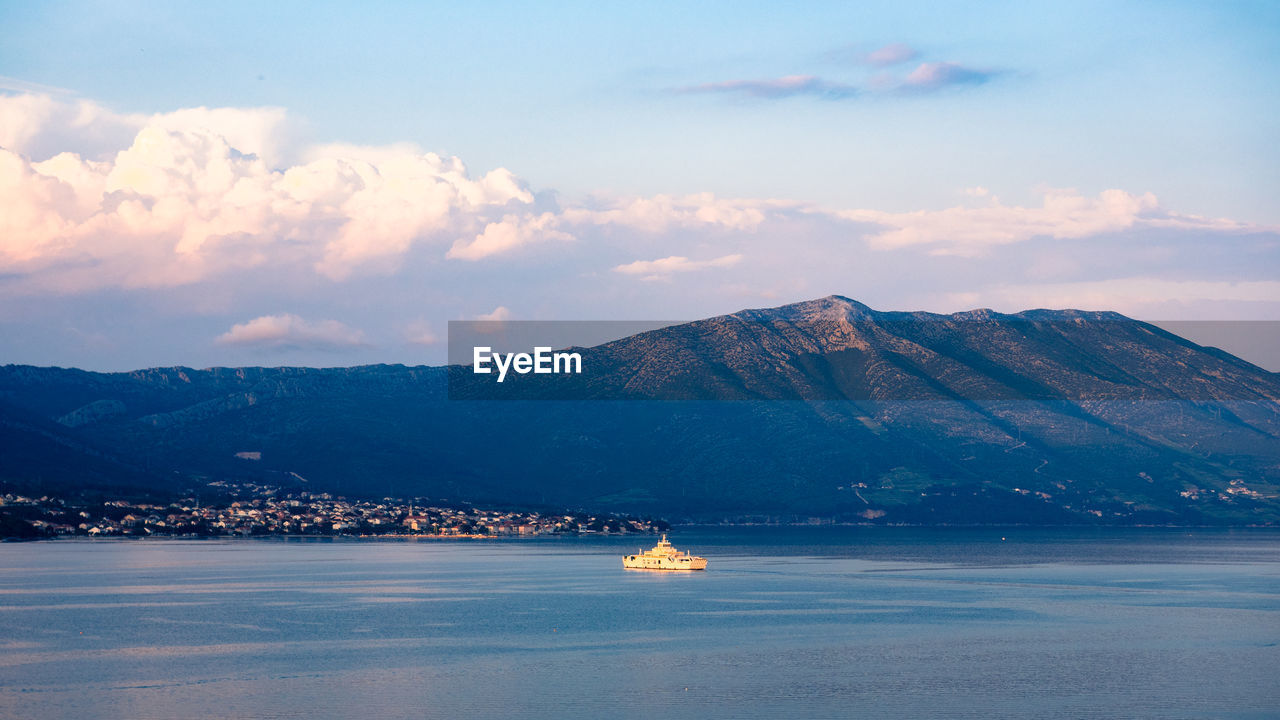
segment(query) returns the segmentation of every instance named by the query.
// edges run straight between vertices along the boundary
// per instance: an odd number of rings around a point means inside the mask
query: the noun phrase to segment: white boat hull
[[[654,559],[641,556],[629,556],[624,558],[623,563],[624,568],[629,569],[654,570],[682,570],[689,571],[706,569],[707,563],[706,559],[701,558],[671,561],[664,559]]]
[[[687,571],[704,570],[707,566],[707,559],[691,555],[686,552],[677,551],[666,539],[664,534],[662,540],[652,549],[623,557],[623,567],[627,569],[677,571]]]

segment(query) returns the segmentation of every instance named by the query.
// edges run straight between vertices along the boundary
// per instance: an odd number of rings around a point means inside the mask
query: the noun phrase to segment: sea
[[[678,527],[668,538],[678,547],[710,559],[705,572],[679,573],[623,570],[620,556],[654,545],[656,537],[638,535],[497,540],[229,539],[60,540],[0,545],[0,718],[902,718],[1280,718],[1280,530],[789,527]]]

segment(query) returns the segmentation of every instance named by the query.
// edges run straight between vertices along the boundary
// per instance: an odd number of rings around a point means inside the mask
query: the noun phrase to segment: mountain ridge
[[[0,420],[9,406],[57,425],[60,434],[148,469],[138,481],[173,493],[211,479],[247,479],[282,484],[299,475],[321,489],[371,497],[412,495],[477,502],[530,503],[663,514],[677,519],[812,518],[854,522],[954,523],[1269,524],[1280,522],[1280,379],[1250,363],[1113,312],[1035,309],[1009,315],[982,309],[947,315],[876,310],[842,295],[748,311],[664,327],[581,350],[592,373],[566,396],[526,375],[511,383],[506,402],[467,402],[478,376],[441,366],[370,365],[345,368],[155,368],[115,374],[9,365],[0,369]],[[0,483],[21,487],[22,463],[0,460]],[[74,476],[59,480],[69,491],[77,488]],[[51,467],[44,456],[30,464]]]

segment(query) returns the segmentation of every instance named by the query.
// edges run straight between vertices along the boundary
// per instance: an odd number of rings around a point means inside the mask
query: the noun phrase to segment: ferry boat
[[[686,552],[676,550],[672,544],[668,542],[665,533],[660,542],[652,549],[623,557],[623,567],[629,569],[668,570],[705,570],[708,561],[703,557],[693,556]]]

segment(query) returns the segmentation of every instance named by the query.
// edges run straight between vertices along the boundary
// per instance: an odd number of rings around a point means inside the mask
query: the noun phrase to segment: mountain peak
[[[858,318],[868,318],[878,314],[875,310],[864,304],[847,297],[834,294],[820,298],[788,304],[772,308],[761,308],[742,311],[734,315],[744,318],[758,319],[764,316],[774,316],[796,321],[831,320],[846,321]]]
[[[811,304],[826,307],[836,307],[849,309],[849,308],[867,312],[874,312],[869,306],[845,296],[833,294],[824,297],[805,302],[797,303],[799,305]]]

